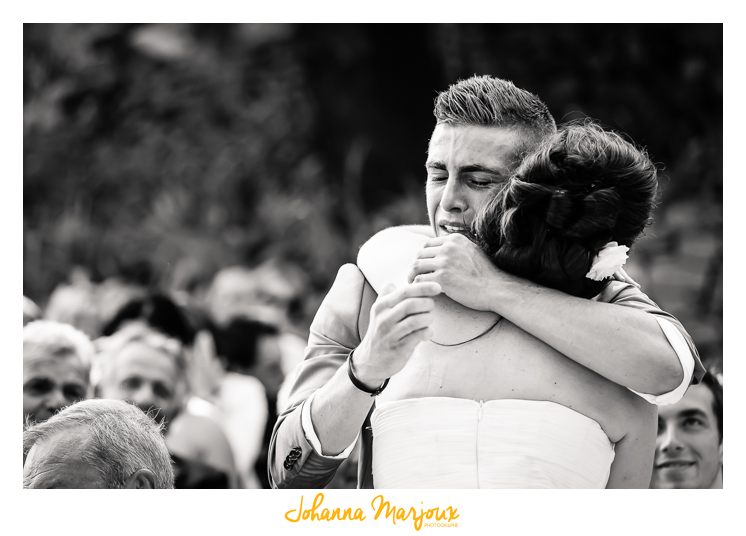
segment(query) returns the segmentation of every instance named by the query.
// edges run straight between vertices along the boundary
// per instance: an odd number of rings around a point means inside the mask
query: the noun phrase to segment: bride
[[[596,374],[494,313],[471,310],[441,294],[436,297],[431,329],[432,339],[419,344],[403,369],[392,377],[378,397],[371,419],[373,440],[373,482],[378,488],[600,488],[607,487],[648,488],[656,439],[656,408],[634,393]],[[657,189],[656,168],[644,154],[618,136],[592,125],[566,125],[523,163],[476,220],[471,235],[499,269],[579,297],[597,300],[615,271],[621,268],[627,251],[649,221]],[[429,239],[427,228],[401,227],[382,231],[362,247],[357,264],[375,291],[380,294],[407,284],[410,266],[418,257],[421,264],[417,282],[430,280],[426,262],[439,243]]]

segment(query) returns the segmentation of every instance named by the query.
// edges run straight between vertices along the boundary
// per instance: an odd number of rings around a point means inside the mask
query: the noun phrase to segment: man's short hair
[[[544,102],[536,95],[517,87],[510,81],[487,75],[475,76],[458,81],[436,97],[434,109],[437,124],[466,125],[511,128],[520,129],[525,135],[525,143],[524,152],[533,148],[535,144],[556,131],[556,123]]]
[[[178,340],[185,345],[189,345],[193,343],[195,335],[195,331],[183,308],[167,295],[159,293],[151,293],[143,296],[138,296],[125,303],[103,327],[100,333],[104,336],[110,336],[118,331],[129,322],[140,321],[151,327],[155,330]]]
[[[77,356],[85,366],[90,367],[94,354],[94,347],[87,335],[70,325],[58,322],[46,320],[37,320],[27,324],[23,329],[23,351],[24,359],[40,357],[64,357],[72,355]]]
[[[712,407],[714,415],[717,420],[720,443],[722,443],[723,433],[723,389],[722,385],[717,377],[713,372],[709,371],[704,376],[701,381],[701,384],[707,387],[711,392],[713,396],[713,403]]]
[[[122,401],[103,399],[92,399],[73,404],[44,422],[30,426],[23,433],[24,462],[33,445],[67,429],[84,427],[88,437],[81,458],[95,468],[107,488],[122,488],[134,473],[142,469],[149,469],[154,474],[154,486],[158,489],[173,489],[174,476],[171,460],[162,432],[162,427],[135,406]]]

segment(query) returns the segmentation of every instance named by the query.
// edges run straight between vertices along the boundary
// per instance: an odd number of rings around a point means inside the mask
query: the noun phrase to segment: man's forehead
[[[467,139],[474,140],[480,139],[490,143],[497,143],[504,142],[522,134],[522,129],[518,126],[491,126],[479,125],[439,123],[434,128],[431,137],[430,142],[437,141],[441,141],[445,138]]]
[[[437,124],[434,130],[429,143],[428,154],[428,161],[455,156],[459,157],[459,164],[465,164],[465,161],[470,159],[498,161],[507,164],[524,144],[525,135],[520,129],[512,127],[493,127],[473,125],[461,125]]]
[[[75,459],[69,461],[45,460],[39,464],[27,464],[24,468],[24,486],[32,488],[63,488],[72,489],[95,488],[106,488],[105,482],[100,472],[91,464],[81,459]]]
[[[178,367],[173,356],[168,354],[166,350],[155,348],[141,341],[136,341],[130,342],[116,353],[113,364],[116,370],[131,369],[160,371],[161,373],[172,374],[178,372]]]
[[[40,464],[67,463],[76,460],[84,450],[89,439],[88,435],[89,431],[88,426],[80,424],[68,427],[50,434],[46,437],[36,442],[28,453],[26,463],[39,465]]]
[[[23,366],[24,376],[42,373],[51,373],[56,377],[61,373],[66,373],[71,372],[77,375],[86,376],[86,367],[78,356],[73,353],[66,353],[68,354],[50,356],[44,355],[24,356]]]

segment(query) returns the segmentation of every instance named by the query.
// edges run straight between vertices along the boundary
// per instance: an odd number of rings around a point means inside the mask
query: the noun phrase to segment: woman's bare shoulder
[[[358,253],[357,264],[367,280],[376,292],[380,292],[383,287],[390,283],[397,287],[407,285],[407,279],[418,253],[432,234],[426,226],[414,225],[385,228],[374,235],[363,244]]]

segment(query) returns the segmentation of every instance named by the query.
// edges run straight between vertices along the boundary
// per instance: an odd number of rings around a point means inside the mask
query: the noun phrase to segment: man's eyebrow
[[[678,417],[681,418],[690,417],[694,416],[707,418],[707,414],[703,411],[698,409],[687,409],[679,412]]]
[[[478,164],[470,164],[472,165],[463,166],[458,169],[458,173],[482,172],[504,177],[506,174],[505,170],[490,167]],[[448,169],[444,162],[438,161],[428,161],[425,165],[426,168],[444,170]]]
[[[447,169],[447,168],[444,162],[440,161],[427,161],[425,165],[426,168],[430,168],[443,170]]]
[[[24,387],[32,383],[38,384],[41,383],[55,384],[56,383],[54,379],[46,376],[32,376],[23,382]]]
[[[505,174],[504,170],[489,167],[477,164],[470,165],[459,168],[460,173],[467,172],[483,172],[501,176]]]

